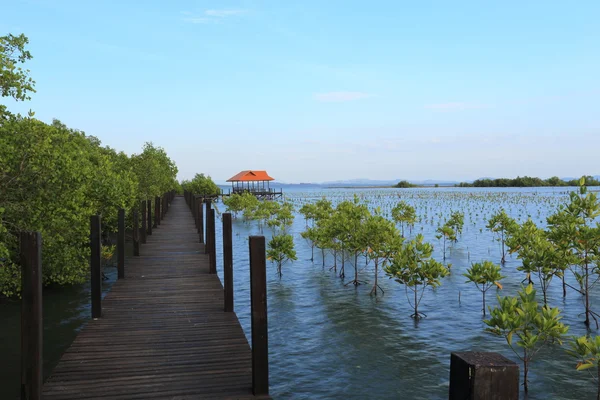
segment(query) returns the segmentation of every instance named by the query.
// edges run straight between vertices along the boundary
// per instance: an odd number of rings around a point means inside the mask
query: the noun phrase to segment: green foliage
[[[282,265],[288,261],[293,261],[297,259],[295,250],[294,249],[294,243],[292,235],[288,234],[279,234],[273,236],[271,240],[268,242],[267,251],[267,258],[276,264],[279,277],[282,278]]]
[[[455,241],[457,240],[456,233],[450,226],[446,224],[437,228],[436,231],[438,233],[436,236],[437,239],[443,239],[443,258],[445,261],[446,257],[446,242],[449,241]]]
[[[394,186],[397,188],[412,188],[417,186],[415,185],[414,185],[409,182],[405,180],[403,180],[401,181]]]
[[[494,285],[501,289],[502,287],[499,281],[505,277],[501,275],[500,266],[496,265],[490,261],[485,261],[481,263],[474,263],[467,271],[464,275],[467,279],[466,283],[473,282],[482,293],[482,298],[483,306],[482,310],[484,316],[486,313],[485,294]]]
[[[461,183],[457,186],[464,187],[534,187],[557,186],[579,186],[579,180],[576,179],[567,181],[561,179],[555,176],[544,180],[540,178],[524,176],[513,179],[502,178],[498,179],[480,179],[476,180],[472,183]],[[586,176],[585,186],[600,186],[600,181],[599,181],[591,176]]]
[[[48,124],[34,119],[16,116],[0,122],[0,202],[3,208],[0,235],[0,291],[5,296],[17,295],[20,284],[17,235],[21,231],[40,231],[43,238],[42,245],[43,279],[44,285],[82,283],[88,278],[89,242],[89,216],[96,214],[101,214],[104,237],[117,230],[117,209],[131,210],[140,198],[138,176],[134,171],[132,160],[124,154],[102,146],[99,140],[76,130],[70,129],[58,121]]]
[[[403,201],[401,201],[396,204],[392,210],[392,217],[395,222],[400,223],[401,227],[401,235],[404,236],[404,228],[405,224],[412,227],[417,221],[417,217],[415,208],[411,206],[407,203]]]
[[[34,87],[35,83],[29,76],[29,70],[23,69],[20,65],[31,59],[32,57],[26,46],[29,42],[28,38],[23,34],[16,36],[9,34],[0,38],[0,97],[11,97],[15,100],[22,101],[30,99],[29,92],[35,92]],[[0,105],[0,120],[9,115],[4,106]]]
[[[442,264],[431,258],[433,251],[433,246],[425,242],[423,235],[419,234],[416,238],[405,244],[393,257],[390,264],[384,267],[384,272],[399,283],[404,285],[409,303],[413,307],[414,313],[410,316],[418,320],[424,315],[418,311],[418,307],[427,287],[435,288],[441,285],[441,279],[449,274],[449,270]],[[408,294],[408,290],[412,291],[413,299]]]
[[[362,226],[363,232],[363,237],[366,239],[368,247],[367,256],[374,261],[374,284],[370,294],[377,294],[379,289],[384,292],[382,288],[378,285],[378,279],[379,267],[385,268],[393,257],[400,251],[402,247],[403,239],[393,223],[380,215],[369,215]]]
[[[446,225],[452,229],[458,234],[462,234],[462,230],[464,226],[464,213],[463,213],[459,211],[452,211],[450,217],[446,223]],[[457,241],[457,238],[455,236],[454,241]]]
[[[491,319],[483,321],[489,328],[485,330],[497,336],[504,337],[508,345],[523,363],[524,369],[524,387],[526,394],[528,391],[528,374],[530,363],[539,350],[548,343],[562,343],[561,338],[568,332],[568,327],[561,322],[560,310],[558,308],[540,307],[535,298],[536,292],[530,284],[518,292],[518,297],[498,297],[498,306],[490,309]],[[522,348],[523,353],[518,352],[513,346],[513,336],[518,338],[516,345]]]
[[[584,296],[585,318],[586,327],[590,325],[591,317],[595,320],[598,329],[598,322],[591,308],[590,292],[597,283],[600,277],[600,225],[596,220],[600,215],[600,203],[595,193],[587,191],[585,177],[581,177],[579,192],[570,192],[570,203],[548,218],[549,231],[548,235],[554,244],[564,263],[569,266],[580,287],[580,293]]]
[[[210,176],[206,176],[202,173],[198,174],[195,174],[194,178],[190,181],[185,181],[182,185],[184,189],[196,195],[214,196],[220,194],[221,190],[214,182]],[[235,198],[234,202],[239,200]]]
[[[518,227],[517,222],[506,214],[505,210],[501,208],[494,214],[492,216],[488,221],[486,228],[499,236],[498,239],[501,243],[502,247],[502,253],[501,262],[503,265],[506,261],[506,253],[507,255],[506,242],[507,236],[514,232]]]
[[[597,390],[597,398],[600,398],[600,336],[591,337],[585,336],[580,337],[573,337],[571,344],[570,342],[571,348],[566,352],[578,360],[576,367],[577,371],[589,370],[590,368],[594,368],[596,373],[591,375],[596,382]]]
[[[562,277],[569,263],[568,259],[564,257],[562,252],[548,239],[545,231],[537,227],[535,223],[529,218],[523,225],[513,230],[513,235],[508,239],[508,244],[512,252],[518,251],[518,257],[522,262],[522,266],[516,268],[520,271],[524,271],[530,280],[532,275],[537,276],[543,295],[544,305],[547,305],[547,295],[548,289],[553,277]]]
[[[138,179],[138,200],[146,200],[162,195],[166,192],[176,188],[176,177],[178,170],[174,162],[168,156],[163,148],[154,146],[150,141],[144,144],[142,153],[133,155],[131,160],[133,170]]]

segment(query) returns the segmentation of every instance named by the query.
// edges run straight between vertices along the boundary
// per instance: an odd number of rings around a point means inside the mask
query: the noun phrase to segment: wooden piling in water
[[[269,395],[268,365],[268,343],[267,304],[266,281],[266,264],[265,241],[264,236],[249,236],[251,301],[251,325],[252,347],[252,389],[254,395]]]
[[[22,300],[21,305],[21,400],[36,399],[41,399],[43,379],[43,332],[42,287],[41,240],[41,234],[37,232],[21,232],[20,237],[21,291]]]
[[[519,368],[517,364],[495,352],[455,352],[451,354],[449,400],[519,400]]]
[[[90,217],[90,223],[91,231],[90,236],[91,258],[91,296],[92,318],[100,318],[102,313],[101,306],[102,281],[101,270],[101,220],[99,215],[95,215]]]
[[[125,209],[118,209],[118,217],[117,252],[117,261],[118,279],[121,279],[125,277]],[[138,227],[134,223],[134,232],[138,230]]]
[[[223,230],[223,266],[224,288],[224,312],[234,312],[233,289],[233,261],[232,238],[232,224],[231,213],[224,213],[222,217]]]

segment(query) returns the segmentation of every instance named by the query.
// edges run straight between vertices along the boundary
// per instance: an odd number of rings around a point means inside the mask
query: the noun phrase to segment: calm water
[[[453,263],[452,272],[437,290],[426,292],[420,307],[428,316],[417,324],[408,316],[412,313],[402,286],[379,275],[385,294],[376,298],[368,296],[372,285],[348,286],[331,269],[333,258],[327,255],[323,269],[320,252],[315,252],[315,262],[310,262],[311,248],[300,236],[306,222],[299,215],[291,229],[296,238],[297,261],[284,265],[282,279],[277,278],[275,265],[268,264],[268,306],[271,394],[279,399],[447,399],[450,351],[497,351],[518,362],[503,340],[484,332],[480,292],[461,275],[471,263],[487,259],[498,262],[500,258],[499,244],[485,228],[485,220],[501,206],[522,222],[529,216],[541,225],[556,206],[567,199],[566,189],[518,189],[498,190],[434,188],[396,191],[387,189],[288,191],[288,199],[299,207],[305,202],[327,196],[335,202],[351,198],[355,193],[386,214],[400,198],[415,206],[421,219],[411,234],[421,233],[436,246],[436,258],[442,260],[441,244],[435,237],[435,230],[453,209],[465,212],[465,227],[462,235],[447,255],[447,262]],[[549,347],[534,360],[530,374],[530,399],[595,399],[595,385],[588,373],[574,371],[576,362],[559,347]],[[54,364],[89,316],[88,286],[45,292],[45,350],[47,371]],[[18,394],[19,306],[10,303],[0,306],[0,355],[0,386],[7,399]],[[256,222],[245,223],[241,216],[234,221],[234,277],[236,311],[247,336],[250,332],[249,305],[248,234],[261,234]],[[571,326],[568,336],[584,334],[582,299],[571,290],[563,301],[560,280],[551,283],[549,298],[551,305],[563,308],[564,322]],[[524,276],[516,270],[519,260],[510,257],[503,269],[503,295],[514,295]],[[360,260],[360,278],[373,282],[373,269]],[[495,304],[495,290],[489,290],[488,304]],[[217,223],[217,250],[221,250],[220,227]],[[346,262],[348,277],[353,268]],[[594,293],[593,304],[598,304],[598,295]],[[218,274],[223,278],[220,259]],[[115,279],[112,273],[106,287]],[[218,203],[218,210],[224,212],[224,207]],[[265,228],[264,234],[268,239],[270,232]]]

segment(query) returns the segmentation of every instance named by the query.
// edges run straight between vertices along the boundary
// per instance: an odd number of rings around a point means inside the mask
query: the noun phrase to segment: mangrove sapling
[[[533,284],[519,290],[517,297],[498,297],[498,307],[489,308],[491,316],[489,320],[483,320],[487,326],[486,331],[498,336],[504,337],[508,345],[518,358],[523,362],[524,382],[524,392],[528,394],[528,375],[530,364],[539,350],[549,343],[555,343],[562,344],[561,337],[567,333],[568,327],[561,322],[560,310],[556,308],[542,307],[535,301],[536,292],[533,288]],[[513,345],[513,338],[515,334],[518,339],[516,344],[523,349],[521,354]]]
[[[309,242],[311,249],[311,262],[314,262],[314,252],[315,244],[317,240],[317,235],[318,233],[316,228],[314,227],[308,227],[305,231],[301,233],[301,237],[305,239]]]
[[[474,263],[463,276],[464,276],[468,279],[465,283],[471,282],[475,283],[476,287],[482,292],[483,315],[486,316],[486,292],[494,285],[501,289],[503,288],[499,281],[506,277],[501,275],[501,268],[497,265],[490,261],[485,261],[481,263]]]
[[[267,259],[275,263],[277,267],[277,270],[280,280],[282,276],[282,265],[289,260],[293,261],[297,259],[292,235],[288,234],[279,234],[273,236],[271,240],[269,241],[267,251]]]
[[[449,241],[456,241],[456,233],[453,228],[448,225],[443,225],[445,226],[438,227],[436,231],[436,232],[440,233],[435,237],[439,240],[439,239],[443,239],[443,259],[445,262],[446,258],[446,242]]]
[[[458,235],[462,234],[462,230],[464,225],[464,213],[458,211],[455,211],[451,212],[451,215],[445,225],[449,226],[452,229],[456,232],[455,236],[453,240],[455,243],[458,239],[457,238]]]
[[[600,203],[595,193],[588,193],[584,177],[580,181],[579,192],[570,192],[570,203],[560,209],[557,218],[550,217],[548,222],[552,223],[551,230],[555,239],[556,235],[563,236],[562,241],[568,241],[572,256],[568,258],[574,262],[570,268],[580,286],[580,293],[584,296],[585,314],[585,325],[589,327],[591,317],[595,321],[597,330],[599,326],[596,313],[591,310],[590,291],[600,279],[600,224],[594,221],[600,216]]]
[[[363,282],[359,280],[358,273],[358,255],[366,250],[368,246],[363,222],[369,217],[370,213],[366,205],[359,202],[359,198],[355,195],[353,201],[346,201],[340,202],[336,208],[336,220],[340,225],[341,231],[339,235],[344,251],[354,255],[354,269],[355,273],[354,279],[345,285],[351,284],[358,286]]]
[[[418,234],[415,238],[401,247],[399,251],[395,253],[389,264],[384,267],[384,271],[393,279],[397,282],[404,285],[407,298],[409,303],[415,312],[410,316],[417,320],[427,315],[420,312],[418,308],[427,287],[435,288],[441,285],[441,279],[449,274],[449,270],[441,263],[431,258],[433,251],[433,246],[425,242],[423,235]],[[409,296],[409,289],[413,296]]]
[[[403,201],[401,201],[396,204],[392,210],[392,217],[394,221],[400,224],[401,228],[401,234],[404,238],[404,228],[405,224],[411,227],[417,222],[417,217],[415,208],[411,206],[407,203]]]
[[[508,216],[502,207],[498,212],[492,215],[492,216],[488,221],[486,228],[499,236],[497,240],[501,242],[501,264],[505,265],[507,250],[505,244],[507,236],[511,234],[518,226],[518,225],[514,219]]]
[[[374,261],[374,284],[370,294],[377,296],[378,290],[384,291],[378,283],[379,266],[385,267],[393,255],[400,251],[403,240],[398,231],[392,222],[380,215],[371,215],[365,221],[363,229],[368,242],[368,257]]]
[[[575,365],[578,371],[589,370],[591,377],[596,381],[596,386],[597,392],[596,399],[600,400],[600,336],[591,337],[585,336],[580,337],[573,337],[571,344],[571,349],[566,352],[580,361]],[[595,373],[592,373],[589,369],[594,367]]]
[[[547,295],[549,286],[554,276],[562,277],[568,264],[563,255],[551,241],[547,237],[546,232],[538,228],[533,221],[528,220],[519,228],[514,231],[512,237],[508,240],[511,244],[512,251],[518,251],[518,258],[522,261],[522,265],[516,269],[525,272],[530,280],[532,275],[537,276],[543,295],[544,306],[548,304]]]

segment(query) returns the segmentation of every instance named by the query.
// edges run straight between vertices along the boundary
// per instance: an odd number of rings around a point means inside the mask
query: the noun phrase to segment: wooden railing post
[[[195,224],[196,228],[198,227],[197,214],[196,210],[197,204],[196,205],[197,201],[195,194],[192,197],[191,195],[190,206],[190,210],[194,219]]]
[[[133,255],[135,256],[139,256],[140,254],[140,250],[139,229],[139,219],[137,210],[133,210]]]
[[[498,400],[519,400],[519,366],[498,353],[490,352],[457,352],[451,354],[449,396],[450,400],[485,400],[489,399]]]
[[[202,200],[199,200],[197,205],[198,223],[199,242],[203,244],[205,240],[204,229],[204,211],[203,204]]]
[[[150,199],[148,200],[147,201],[147,235],[152,235],[153,222],[152,219],[152,200]]]
[[[154,224],[154,228],[157,228],[160,224],[160,198],[157,196],[155,196],[155,201],[154,199],[155,207]]]
[[[213,239],[210,237],[209,220],[210,213],[211,207],[211,200],[205,198],[206,210],[205,208],[206,222],[206,228],[205,235],[206,239],[205,248],[205,254],[209,254],[210,246],[210,241]]]
[[[102,281],[101,272],[101,222],[99,214],[90,217],[91,225],[90,243],[91,249],[91,294],[92,318],[100,318],[102,313],[101,306]]]
[[[142,244],[146,244],[147,226],[146,205],[146,201],[142,201],[141,204],[141,215],[142,219],[141,220],[140,241]]]
[[[118,226],[117,249],[117,261],[118,279],[121,279],[125,277],[125,209],[118,209]],[[134,223],[134,233],[137,229]]]
[[[21,399],[41,399],[41,392],[43,381],[43,337],[42,292],[41,240],[41,234],[37,232],[21,232],[20,237],[21,291],[22,299],[21,304]]]
[[[249,241],[251,300],[251,325],[252,347],[252,385],[253,395],[269,395],[268,362],[267,296],[266,289],[266,264],[265,241],[264,236],[250,236]]]
[[[233,289],[233,262],[232,239],[232,224],[231,213],[225,213],[222,215],[223,233],[223,265],[224,287],[224,312],[234,312]]]
[[[215,217],[215,209],[210,209],[209,219],[206,221],[209,223],[210,237],[211,238],[209,252],[209,273],[213,274],[217,274],[216,265],[216,240]]]

